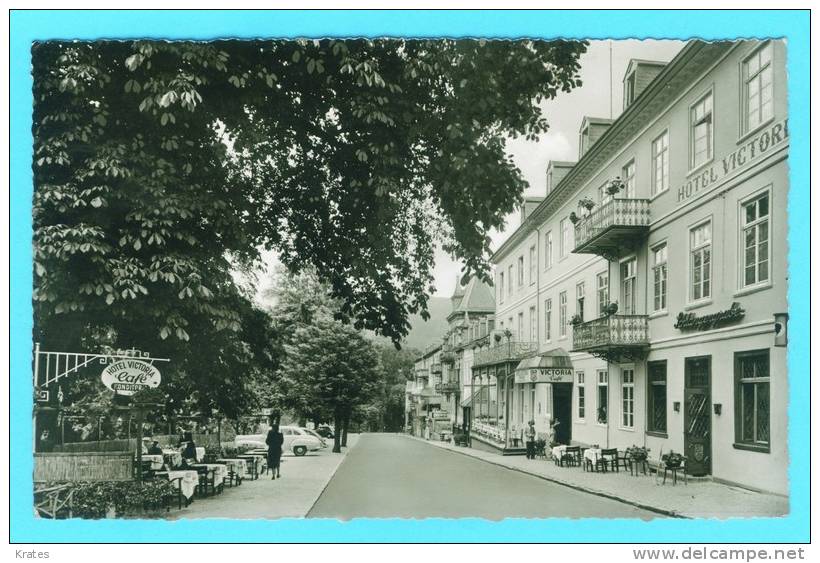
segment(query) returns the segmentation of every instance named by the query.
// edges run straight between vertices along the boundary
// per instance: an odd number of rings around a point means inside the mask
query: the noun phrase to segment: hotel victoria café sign
[[[101,372],[101,379],[104,385],[118,394],[129,396],[141,390],[158,387],[161,381],[161,375],[158,369],[146,361],[127,359],[110,364]]]
[[[681,203],[688,200],[713,184],[748,165],[779,146],[788,138],[788,125],[787,120],[783,120],[766,128],[751,138],[746,140],[734,151],[692,177],[689,181],[678,189],[676,202]]]

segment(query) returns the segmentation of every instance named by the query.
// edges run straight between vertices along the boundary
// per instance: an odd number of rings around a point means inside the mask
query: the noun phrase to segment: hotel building
[[[558,441],[623,449],[634,444],[649,447],[651,459],[673,450],[687,456],[687,472],[754,489],[787,494],[787,258],[788,133],[786,87],[786,45],[781,41],[689,42],[670,63],[632,60],[624,77],[624,109],[615,121],[585,117],[579,131],[579,161],[549,163],[546,195],[523,202],[521,225],[494,254],[496,306],[494,334],[474,355],[471,377],[494,389],[494,415],[473,425],[472,446],[508,453],[518,450],[521,429],[532,419],[540,433],[546,433],[551,419],[559,420]]]

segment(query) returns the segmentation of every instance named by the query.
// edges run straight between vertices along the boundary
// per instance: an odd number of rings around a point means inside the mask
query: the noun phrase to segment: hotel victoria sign
[[[735,301],[729,309],[706,315],[699,317],[692,313],[679,313],[674,327],[680,330],[707,330],[715,328],[722,325],[737,321],[743,318],[745,314],[745,310]]]
[[[151,364],[140,360],[132,360],[128,359],[116,362],[107,366],[101,373],[101,380],[108,388],[121,395],[131,395],[141,390],[158,387],[161,381],[161,375],[158,369]]]
[[[573,383],[573,372],[572,368],[532,368],[527,370],[518,370],[515,374],[515,383]]]
[[[788,125],[787,120],[782,120],[766,128],[751,138],[746,140],[734,151],[692,177],[689,181],[678,189],[676,202],[681,203],[690,199],[701,191],[713,185],[720,180],[740,170],[769,152],[776,148],[788,139]]]

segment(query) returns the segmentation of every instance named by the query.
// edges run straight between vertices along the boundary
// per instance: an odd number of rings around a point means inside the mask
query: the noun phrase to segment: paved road
[[[614,517],[652,519],[660,515],[622,503],[582,492],[459,454],[443,450],[401,435],[379,434],[364,434],[351,450],[308,515],[315,518],[398,517],[420,518],[425,517],[478,517],[496,520],[508,517]]]

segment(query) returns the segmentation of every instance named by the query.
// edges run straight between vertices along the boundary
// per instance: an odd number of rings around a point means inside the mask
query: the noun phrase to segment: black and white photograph
[[[32,113],[33,511],[40,520],[335,519],[594,518],[639,520],[786,518],[790,513],[789,368],[789,43],[777,37],[740,37],[721,40],[645,38],[344,37],[179,39],[48,39],[31,43]]]

